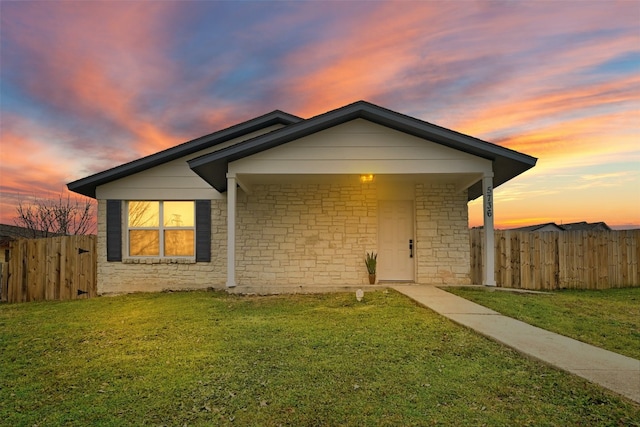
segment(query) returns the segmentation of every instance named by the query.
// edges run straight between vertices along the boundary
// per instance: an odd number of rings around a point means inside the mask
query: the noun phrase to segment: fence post
[[[8,269],[8,262],[2,262],[0,265],[0,302],[7,302],[8,282],[8,278],[9,274]]]

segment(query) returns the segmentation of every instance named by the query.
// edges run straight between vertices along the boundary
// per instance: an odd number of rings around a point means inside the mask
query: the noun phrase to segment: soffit
[[[307,185],[359,185],[366,186],[371,185],[396,187],[420,184],[430,185],[435,184],[450,184],[455,186],[456,191],[463,191],[482,178],[482,174],[474,173],[439,173],[435,174],[406,174],[398,175],[394,174],[374,175],[373,183],[361,183],[361,175],[357,174],[238,174],[236,178],[242,186],[252,192],[259,186],[282,185],[302,186]]]

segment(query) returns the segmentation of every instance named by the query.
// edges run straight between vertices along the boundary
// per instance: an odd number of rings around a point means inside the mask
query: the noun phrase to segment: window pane
[[[159,256],[159,230],[129,230],[129,256]]]
[[[165,256],[194,256],[194,230],[166,230],[164,234],[164,242],[165,248],[164,252]]]
[[[128,209],[129,227],[159,227],[159,202],[155,201],[130,201],[128,204]]]
[[[173,201],[171,202],[164,202],[163,221],[165,227],[194,227],[194,202],[177,202]]]

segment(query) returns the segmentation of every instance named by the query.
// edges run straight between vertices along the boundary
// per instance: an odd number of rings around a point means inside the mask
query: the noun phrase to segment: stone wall
[[[366,251],[377,251],[378,197],[375,184],[361,185],[311,184],[255,185],[250,194],[238,192],[237,227],[236,279],[240,285],[271,286],[323,285],[328,286],[369,284],[364,259]],[[451,184],[428,185],[418,184],[415,189],[416,229],[416,282],[424,284],[470,284],[470,256],[466,191],[457,192]],[[225,288],[226,279],[226,200],[212,200],[212,257],[210,263],[200,263],[154,259],[144,260],[126,259],[122,262],[106,262],[105,203],[100,200],[98,212],[98,294],[177,289]]]
[[[140,292],[157,292],[170,289],[174,290],[189,289],[224,288],[226,275],[226,202],[218,200],[212,200],[212,234],[213,238],[211,263],[197,263],[183,260],[139,259],[128,259],[124,258],[123,262],[106,262],[106,204],[104,200],[100,200],[98,204],[97,263],[97,294]],[[127,252],[123,249],[123,254]]]
[[[290,184],[255,186],[251,194],[239,197],[237,213],[237,267],[236,276],[239,284],[267,285],[287,285],[312,284],[319,285],[368,284],[367,272],[364,264],[365,252],[376,249],[377,221],[377,199],[374,185],[300,185]]]
[[[419,184],[416,187],[416,243],[417,267],[416,282],[423,284],[470,284],[470,253],[468,223],[467,191],[456,191],[455,186],[450,184],[427,185]]]

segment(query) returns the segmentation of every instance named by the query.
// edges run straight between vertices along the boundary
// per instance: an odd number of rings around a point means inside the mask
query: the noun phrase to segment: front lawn
[[[214,292],[143,294],[67,302],[0,305],[0,424],[13,426],[160,425],[316,426],[503,425],[638,425],[640,407],[581,379],[528,359],[439,316],[393,291],[368,293],[360,304],[351,293],[305,296],[243,297]]]
[[[449,288],[445,290],[490,308],[503,314],[542,328],[621,354],[640,359],[640,288],[631,288],[600,290],[567,290],[542,294],[509,292],[496,290],[492,292],[486,289]]]

